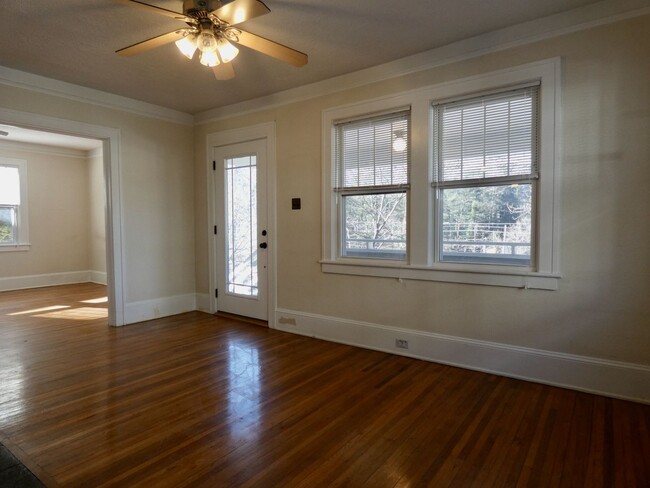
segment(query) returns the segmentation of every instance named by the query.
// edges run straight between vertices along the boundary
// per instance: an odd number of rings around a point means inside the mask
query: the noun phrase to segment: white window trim
[[[18,243],[0,244],[0,252],[15,251],[27,251],[30,247],[29,235],[28,212],[27,173],[27,160],[15,159],[0,157],[0,166],[18,167],[20,186],[20,203],[17,214]]]
[[[559,185],[561,110],[561,58],[551,59],[401,93],[392,96],[324,110],[322,116],[322,213],[323,235],[321,268],[323,272],[393,278],[555,290],[560,279],[559,246]],[[435,192],[428,183],[432,181],[432,102],[509,87],[540,80],[539,158],[540,174],[537,202],[537,234],[534,238],[536,253],[536,270],[532,271],[511,266],[441,263],[434,260],[434,231],[433,200]],[[408,263],[338,257],[338,229],[336,199],[332,189],[334,184],[334,124],[340,120],[358,117],[405,106],[411,106],[411,184],[408,221],[426,223],[422,225],[408,225]]]

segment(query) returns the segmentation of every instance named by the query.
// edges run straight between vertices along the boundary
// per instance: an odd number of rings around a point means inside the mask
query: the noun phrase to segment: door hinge
[[[215,298],[218,298],[218,289],[215,289]]]
[[[217,225],[214,225],[214,233],[216,236],[217,232]]]
[[[213,170],[217,171],[216,170],[216,161],[217,160],[213,161]]]

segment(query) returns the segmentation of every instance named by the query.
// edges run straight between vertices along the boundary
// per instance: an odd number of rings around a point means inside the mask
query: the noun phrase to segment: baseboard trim
[[[331,341],[460,367],[519,379],[650,404],[650,367],[642,365],[514,346],[388,326],[284,309],[276,309],[276,329]],[[408,340],[409,350],[396,348],[395,339]]]
[[[98,271],[94,270],[90,270],[92,271],[89,271],[90,276],[89,280],[90,282],[103,285],[107,285],[107,273],[105,272]]]
[[[142,301],[126,303],[124,313],[125,317],[124,324],[130,324],[197,310],[196,303],[196,293],[187,294]]]
[[[203,312],[210,313],[210,295],[206,293],[196,293],[196,309]]]
[[[80,271],[54,273],[0,278],[0,291],[6,291],[53,286],[69,284],[82,283],[91,281],[91,271],[86,270]]]

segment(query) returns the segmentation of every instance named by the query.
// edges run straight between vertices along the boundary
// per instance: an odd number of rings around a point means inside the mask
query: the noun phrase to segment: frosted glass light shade
[[[206,66],[210,67],[214,67],[220,64],[217,54],[217,52],[213,50],[214,51],[203,51],[200,56],[200,63]]]
[[[196,37],[195,35],[190,34],[175,42],[176,46],[177,46],[181,53],[189,59],[192,59],[195,52],[197,48]]]
[[[217,47],[220,56],[223,62],[227,63],[233,60],[238,54],[239,50],[224,38],[219,38],[217,41]]]

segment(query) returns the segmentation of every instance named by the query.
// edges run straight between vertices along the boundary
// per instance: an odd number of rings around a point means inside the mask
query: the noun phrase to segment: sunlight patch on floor
[[[93,304],[106,303],[108,302],[108,297],[103,297],[99,298],[86,300],[81,301],[81,303]]]
[[[43,314],[35,315],[36,317],[49,318],[55,318],[73,320],[89,320],[108,317],[108,311],[104,308],[82,307],[73,309],[53,311]]]
[[[71,308],[67,305],[57,305],[53,306],[45,307],[34,309],[18,312],[11,313],[7,315],[13,316],[22,315],[33,314],[50,311]]]

